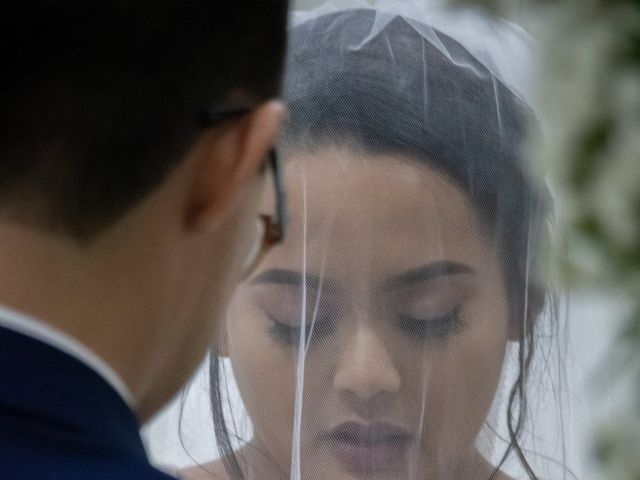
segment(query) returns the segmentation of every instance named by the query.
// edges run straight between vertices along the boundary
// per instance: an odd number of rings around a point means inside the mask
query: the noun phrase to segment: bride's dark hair
[[[525,104],[481,63],[450,37],[434,30],[440,44],[437,48],[402,17],[395,17],[375,36],[368,38],[377,15],[374,10],[351,10],[316,18],[291,30],[284,94],[289,110],[289,117],[284,127],[281,146],[286,158],[295,153],[320,151],[328,146],[341,145],[378,156],[382,154],[401,154],[418,160],[445,175],[469,198],[497,250],[501,253],[511,321],[516,325],[519,336],[517,360],[518,374],[510,390],[506,415],[508,434],[506,451],[492,478],[513,452],[531,479],[537,479],[519,442],[527,414],[527,379],[534,352],[537,317],[548,296],[546,290],[533,281],[530,269],[536,244],[542,234],[545,210],[541,196],[522,172],[522,151],[526,133],[533,124],[533,117]],[[216,438],[225,466],[232,478],[242,478],[242,469],[233,451],[223,411],[219,357],[213,351],[210,357],[210,380],[211,402]]]

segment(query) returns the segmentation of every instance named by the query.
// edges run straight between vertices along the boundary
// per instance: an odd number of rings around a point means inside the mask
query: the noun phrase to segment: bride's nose
[[[340,362],[337,366],[334,378],[334,388],[343,393],[349,393],[361,400],[370,400],[383,394],[394,394],[400,389],[401,381],[399,373],[383,340],[370,325],[359,325],[354,333],[348,338],[343,346]]]

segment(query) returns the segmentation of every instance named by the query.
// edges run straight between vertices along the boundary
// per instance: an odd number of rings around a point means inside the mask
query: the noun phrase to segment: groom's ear
[[[196,164],[185,214],[185,225],[192,230],[206,229],[220,221],[238,199],[240,194],[258,174],[269,151],[274,145],[284,113],[284,105],[278,101],[270,101],[261,105],[253,111],[236,119],[231,119],[219,127],[211,129],[203,135],[193,151]]]

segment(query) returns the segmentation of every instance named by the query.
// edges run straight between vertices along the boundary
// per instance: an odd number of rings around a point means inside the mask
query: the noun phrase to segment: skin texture
[[[258,172],[278,132],[284,109],[279,102],[269,102],[244,117],[204,131],[180,164],[159,187],[90,243],[79,243],[72,238],[47,232],[21,220],[25,205],[0,205],[0,303],[31,315],[79,341],[103,359],[121,376],[133,396],[133,407],[141,422],[146,421],[176,393],[203,358],[208,346],[215,341],[221,318],[242,271],[246,256],[255,239],[255,222],[266,176]]]
[[[254,276],[240,287],[232,304],[221,349],[231,359],[234,375],[256,435],[239,455],[248,478],[289,478],[299,345],[286,343],[274,330],[274,321],[299,326],[302,309],[302,286],[274,280],[274,268],[301,273],[306,260],[306,272],[323,278],[322,289],[311,280],[307,285],[307,322],[311,319],[317,302],[316,323],[305,359],[301,435],[302,478],[309,479],[386,479],[405,478],[487,480],[494,469],[477,453],[474,443],[490,408],[500,377],[505,349],[509,339],[508,314],[502,264],[466,196],[443,175],[410,159],[390,156],[372,157],[349,148],[333,148],[291,157],[286,175],[291,208],[291,226],[286,242],[267,256]],[[412,439],[401,460],[368,472],[356,471],[338,459],[326,434],[345,421],[392,424],[408,432]],[[440,318],[457,309],[457,326],[432,338],[420,338],[400,326],[401,315],[424,319]],[[466,270],[404,285],[398,277],[423,266],[453,262]],[[183,478],[227,478],[219,461],[183,472]]]

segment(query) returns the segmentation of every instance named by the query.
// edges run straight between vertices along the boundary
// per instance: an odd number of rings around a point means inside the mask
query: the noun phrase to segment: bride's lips
[[[393,464],[401,459],[412,442],[412,436],[404,429],[385,423],[366,424],[358,422],[345,422],[328,432],[325,436],[329,443],[331,448],[338,459],[348,470],[356,472],[365,472],[378,471],[387,469]]]

